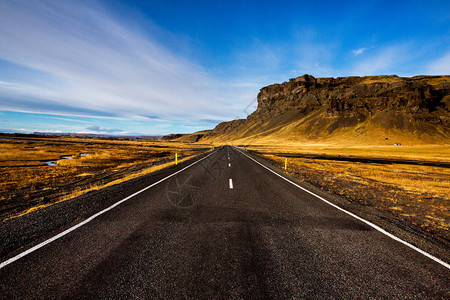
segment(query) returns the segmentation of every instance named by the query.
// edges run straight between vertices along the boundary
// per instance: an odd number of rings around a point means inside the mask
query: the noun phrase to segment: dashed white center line
[[[232,189],[233,189],[233,182],[231,178],[229,180],[229,188]]]
[[[228,166],[231,167],[231,163],[229,163]]]

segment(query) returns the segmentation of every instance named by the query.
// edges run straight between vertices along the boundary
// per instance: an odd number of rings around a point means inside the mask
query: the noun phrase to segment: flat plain
[[[389,217],[411,226],[420,228],[430,233],[436,238],[447,244],[450,238],[449,234],[450,212],[450,149],[449,145],[381,146],[357,146],[347,147],[331,145],[313,145],[255,145],[247,147],[247,151],[256,153],[269,159],[280,169],[284,169],[287,159],[287,166],[286,173],[302,181],[313,185],[332,194],[340,196],[353,203],[374,208]]]
[[[374,209],[387,218],[405,226],[425,231],[434,239],[445,245],[449,245],[450,201],[450,147],[446,145],[411,145],[347,146],[328,144],[276,144],[245,145],[247,151],[267,159],[283,171],[287,159],[287,175],[337,196],[354,205]],[[212,151],[209,144],[160,141],[89,138],[63,137],[15,137],[5,136],[0,139],[0,218],[5,220],[23,215],[78,196],[145,175],[160,169],[173,165],[176,153],[180,162],[201,153]]]
[[[19,216],[32,211],[111,185],[135,178],[175,163],[175,153],[180,161],[197,154],[210,150],[211,146],[155,141],[93,138],[63,137],[13,137],[7,135],[0,137],[0,219],[6,219]]]

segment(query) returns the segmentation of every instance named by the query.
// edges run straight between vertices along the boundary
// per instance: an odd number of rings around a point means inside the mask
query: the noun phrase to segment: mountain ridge
[[[449,143],[450,139],[450,75],[402,77],[395,75],[367,76],[361,77],[356,76],[332,78],[333,77],[317,78],[307,74],[280,84],[273,84],[262,88],[257,96],[258,108],[246,118],[220,123],[211,131],[206,133],[196,141],[216,143],[233,141],[239,143],[280,142],[329,142],[333,143],[350,142],[355,144],[430,143]]]

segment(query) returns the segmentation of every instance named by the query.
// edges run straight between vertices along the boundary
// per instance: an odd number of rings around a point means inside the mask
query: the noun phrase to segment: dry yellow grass
[[[360,82],[360,84],[364,84],[383,83],[392,83],[402,81],[402,79],[396,76],[371,76]]]
[[[416,79],[420,79],[427,78],[427,83],[433,85],[438,85],[442,83],[446,83],[449,82],[450,78],[450,76],[448,75],[444,75],[437,77],[429,78],[432,76],[420,75],[419,76],[415,76],[412,78]]]
[[[246,149],[251,150],[256,150],[264,156],[276,162],[280,169],[284,166],[285,159],[288,158],[288,174],[315,185],[327,191],[363,205],[368,205],[380,210],[386,211],[409,223],[414,224],[434,233],[438,236],[448,239],[450,216],[450,172],[448,167],[425,166],[413,164],[402,164],[398,163],[386,164],[332,160],[291,157],[282,154],[297,154],[336,155],[342,157],[360,157],[364,158],[399,159],[404,158],[418,162],[424,161],[449,162],[449,147],[434,145],[406,148],[379,147],[375,148],[353,148],[322,146],[313,145],[300,147],[286,146],[251,146]]]
[[[105,184],[92,184],[87,188],[79,187],[75,189],[71,192],[62,196],[56,201],[48,204],[44,204],[32,207],[18,214],[9,217],[4,220],[12,219],[52,205],[75,198],[82,195],[92,191],[100,190],[100,189],[119,184],[129,180],[137,178],[167,167],[175,164],[172,162],[166,163],[146,168],[138,172],[129,174],[121,178],[112,181]],[[180,163],[189,159],[196,155],[192,155],[179,160],[177,161]]]
[[[388,159],[403,159],[414,160],[418,162],[427,161],[450,163],[450,145],[423,145],[401,146],[390,145],[382,146],[344,146],[325,144],[284,144],[274,143],[278,146],[266,145],[251,145],[247,146],[247,150],[253,150],[260,151],[264,153],[279,153],[302,154],[310,154],[327,155],[347,157],[373,158]]]
[[[121,178],[112,181],[105,184],[95,184],[90,186],[89,188],[85,189],[79,188],[81,189],[76,190],[71,193],[60,198],[59,202],[74,198],[91,191],[98,190],[110,186],[122,183],[123,182],[146,175],[153,172],[166,168],[175,164],[174,161],[165,163],[149,167],[134,173],[129,174]],[[180,163],[190,159],[196,155],[191,155],[178,160],[178,163]]]
[[[96,139],[90,138],[46,138],[0,140],[0,218],[4,218],[45,207],[61,200],[69,195],[73,195],[93,188],[97,189],[112,184],[137,176],[156,170],[162,165],[173,163],[175,153],[178,153],[180,159],[209,150],[209,145],[195,145],[180,143],[136,140]],[[48,166],[42,161],[56,161],[57,166]],[[61,156],[70,156],[71,159],[60,160]],[[90,153],[86,156],[82,156],[81,153]]]
[[[337,177],[342,177],[354,181],[370,185],[372,183],[380,183],[394,187],[400,187],[410,192],[418,194],[428,194],[442,198],[448,198],[450,194],[450,176],[447,168],[396,164],[388,165],[384,165],[373,163],[361,163],[347,162],[329,161],[317,159],[288,158],[289,165],[327,172]],[[284,161],[282,156],[280,161]]]

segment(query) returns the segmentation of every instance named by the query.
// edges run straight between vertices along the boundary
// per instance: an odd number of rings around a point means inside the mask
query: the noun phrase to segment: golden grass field
[[[134,140],[102,139],[66,137],[25,138],[11,139],[7,136],[0,140],[0,218],[5,219],[13,217],[78,196],[84,193],[137,177],[173,164],[176,152],[180,162],[193,155],[210,150],[211,146],[185,144],[181,143]],[[48,166],[43,161],[56,161],[57,166]],[[72,159],[59,160],[64,156],[70,156]],[[84,157],[80,154],[89,154]]]
[[[443,145],[355,147],[349,147],[317,145],[288,146],[248,146],[247,151],[255,151],[274,161],[280,169],[284,168],[285,159],[287,159],[287,172],[291,175],[329,192],[365,206],[370,206],[392,215],[401,220],[422,228],[434,234],[439,238],[449,239],[450,201],[450,146]],[[377,159],[389,161],[393,160],[393,163],[379,163],[344,161],[340,161],[339,157],[346,158]],[[417,164],[425,161],[440,164],[447,166],[426,166]],[[310,154],[318,155],[316,158],[307,158]],[[338,158],[330,161],[330,156]],[[401,163],[403,159],[411,163]],[[320,159],[321,156],[329,159]]]
[[[375,158],[387,159],[414,160],[418,162],[425,161],[441,162],[450,163],[450,145],[414,145],[408,146],[402,145],[398,146],[394,145],[363,146],[361,145],[349,146],[322,144],[283,144],[275,143],[275,146],[269,145],[250,145],[247,149],[268,152],[286,153],[297,154],[313,154],[348,157]]]
[[[450,205],[450,145],[426,145],[396,146],[392,145],[370,146],[349,146],[322,144],[289,144],[275,143],[271,145],[246,145],[247,151],[254,151],[272,160],[282,169],[287,157],[289,174],[331,193],[345,198],[352,202],[378,209],[408,223],[422,228],[444,239],[449,239]],[[210,145],[193,143],[63,137],[54,138],[40,138],[0,139],[0,219],[6,219],[18,216],[74,197],[137,177],[174,164],[174,154],[178,153],[180,161],[211,149]],[[57,166],[48,166],[42,161],[57,160]],[[366,162],[366,159],[378,159],[389,163]],[[71,156],[70,160],[58,160],[63,156]],[[424,162],[437,164],[433,166],[420,165]],[[358,161],[344,161],[347,157]],[[90,153],[86,157],[80,153]]]

